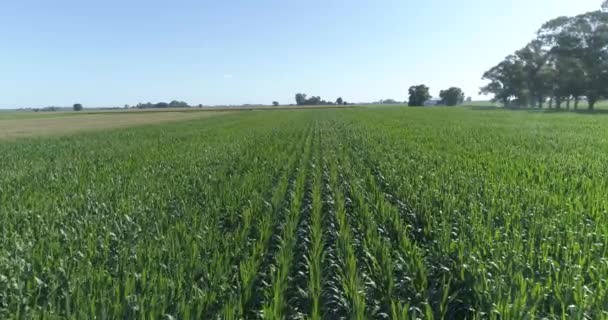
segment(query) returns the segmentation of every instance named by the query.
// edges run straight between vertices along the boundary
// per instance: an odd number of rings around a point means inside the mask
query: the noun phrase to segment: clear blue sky
[[[459,86],[476,99],[482,73],[531,39],[541,23],[556,16],[580,13],[600,8],[601,0],[463,0],[459,1],[419,0],[250,0],[180,1],[130,0],[62,0],[52,1],[9,0],[0,2],[0,108],[47,106],[68,106],[76,102],[89,106],[112,106],[179,99],[194,104],[216,104],[269,103],[274,100],[292,104],[295,92],[302,92],[333,100],[339,95],[352,102],[392,98],[405,101],[409,85],[423,83],[429,85],[434,96],[443,88]]]

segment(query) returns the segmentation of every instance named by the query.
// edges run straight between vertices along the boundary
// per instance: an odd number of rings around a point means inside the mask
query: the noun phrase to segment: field
[[[18,112],[10,113],[0,113],[0,139],[11,139],[29,137],[43,137],[73,134],[86,131],[97,131],[110,130],[159,123],[163,123],[211,117],[223,114],[229,111],[212,111],[184,112],[172,111],[170,112],[114,112],[92,113],[63,112],[51,113]]]
[[[172,122],[205,118],[225,114],[230,112],[278,110],[345,108],[350,108],[354,106],[280,106],[276,107],[260,106],[251,107],[245,106],[235,106],[233,107],[180,108],[144,109],[88,109],[77,112],[71,111],[42,112],[24,111],[0,111],[0,140],[30,137],[44,137],[73,134],[88,131],[103,131],[151,124]]]
[[[370,108],[236,112],[208,118],[44,138],[7,139],[0,143],[0,319],[88,319],[395,319],[434,318],[525,319],[608,318],[608,128],[606,115],[436,108]]]

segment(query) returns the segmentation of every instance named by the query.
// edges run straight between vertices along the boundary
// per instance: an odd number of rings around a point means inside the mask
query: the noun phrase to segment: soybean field
[[[0,319],[541,319],[593,319],[608,318],[608,116],[600,115],[450,108],[367,108],[236,112],[208,118],[50,137],[31,137],[0,141]]]

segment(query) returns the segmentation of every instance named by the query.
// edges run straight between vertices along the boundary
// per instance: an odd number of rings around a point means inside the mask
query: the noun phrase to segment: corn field
[[[242,112],[209,119],[52,138],[34,138],[0,142],[0,319],[539,319],[608,319],[608,127],[604,116],[453,109],[357,108],[344,110],[305,110]]]

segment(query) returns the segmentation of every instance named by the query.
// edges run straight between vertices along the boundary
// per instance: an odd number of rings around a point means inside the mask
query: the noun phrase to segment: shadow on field
[[[543,111],[547,113],[575,113],[579,114],[598,115],[608,115],[608,109],[596,109],[592,110],[586,109],[573,110],[561,109],[544,109]]]
[[[470,109],[473,110],[499,110],[504,109],[504,108],[496,106],[470,106]]]
[[[507,108],[495,106],[471,106],[470,109],[476,111],[497,111],[501,110],[516,111],[523,111],[531,113],[571,113],[591,115],[608,115],[608,109],[597,109],[593,110],[585,109],[581,109],[577,110],[571,109],[570,110],[562,108],[563,109],[551,109],[545,108],[541,109],[537,108]]]

